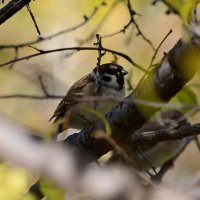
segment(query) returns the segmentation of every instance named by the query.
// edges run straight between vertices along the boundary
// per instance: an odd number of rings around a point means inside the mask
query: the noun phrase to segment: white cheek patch
[[[115,75],[111,75],[107,73],[105,73],[104,76],[106,76],[110,77],[111,80],[108,82],[102,80],[103,83],[104,81],[105,85],[113,87],[118,87],[117,78]]]
[[[107,74],[109,73],[105,73],[102,75],[99,76],[107,76],[110,77],[110,81],[108,82],[103,80],[99,77],[100,79],[98,80],[102,83],[101,84],[105,86],[105,87],[118,88],[119,86],[117,82],[117,77],[115,75]],[[97,79],[96,75],[93,71],[91,74],[91,76],[95,81]]]
[[[111,81],[109,83],[114,86],[114,85],[118,85],[117,82],[117,77],[114,75],[109,76],[111,77]]]

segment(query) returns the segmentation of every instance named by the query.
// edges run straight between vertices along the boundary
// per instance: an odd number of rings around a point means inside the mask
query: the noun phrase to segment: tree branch
[[[102,1],[100,5],[94,7],[94,8],[90,14],[88,15],[84,15],[83,17],[83,21],[80,22],[76,25],[70,28],[65,29],[57,32],[48,36],[44,37],[39,37],[36,39],[32,41],[19,44],[1,45],[0,44],[0,49],[2,49],[19,48],[17,49],[21,48],[36,44],[45,41],[50,40],[54,38],[63,34],[71,32],[77,30],[79,28],[80,28],[90,21],[100,9],[102,7],[106,5],[104,1]]]
[[[171,140],[181,139],[185,137],[192,136],[194,136],[200,134],[200,123],[199,123],[192,125],[190,125],[189,123],[181,126],[177,129],[164,128],[159,130],[154,131],[150,131],[141,133],[134,133],[132,136],[132,141],[135,143],[140,144],[144,144],[146,145],[151,144],[155,144],[162,141]]]
[[[3,67],[10,64],[19,62],[24,60],[28,60],[34,57],[40,56],[46,54],[57,52],[64,51],[69,51],[73,50],[80,51],[87,50],[94,51],[98,51],[100,50],[114,54],[123,58],[129,62],[131,64],[137,68],[144,72],[147,72],[147,70],[146,70],[141,66],[134,61],[127,55],[121,52],[120,52],[106,48],[90,47],[70,47],[68,48],[63,48],[48,50],[41,50],[37,49],[38,53],[33,54],[16,59],[0,64],[0,67]]]
[[[47,95],[43,96],[45,95],[37,95],[21,94],[12,94],[10,95],[0,95],[0,99],[5,99],[20,98],[29,99],[42,100],[42,99],[46,100],[50,99],[48,100],[55,99],[59,99],[65,97],[61,95],[51,95],[45,96]]]
[[[26,5],[26,6],[29,13],[33,22],[38,34],[41,35],[41,33],[36,21],[31,9],[29,4]]]
[[[4,22],[10,18],[15,14],[21,9],[25,6],[31,2],[31,0],[11,0],[9,3],[2,8],[0,10],[0,24],[4,23]]]
[[[141,30],[139,26],[135,20],[134,17],[137,13],[133,10],[131,3],[131,1],[129,0],[127,0],[127,7],[129,11],[130,16],[130,20],[133,25],[135,25],[137,31],[137,35],[140,35],[144,40],[145,41],[149,44],[151,48],[155,51],[155,48],[153,44],[144,34]]]
[[[135,153],[136,147],[131,140],[131,135],[147,121],[159,108],[141,105],[137,105],[133,102],[135,98],[152,101],[165,104],[182,89],[182,88],[194,75],[198,66],[191,66],[187,61],[191,56],[199,63],[199,48],[191,43],[184,43],[181,39],[177,43],[163,60],[159,66],[151,70],[146,79],[141,81],[138,85],[136,89],[117,106],[106,115],[106,118],[110,125],[112,130],[112,134],[111,136],[120,146],[124,147],[126,151],[133,160],[137,160]],[[70,136],[66,139],[65,143],[76,146],[78,151],[82,152],[85,151],[85,154],[90,155],[88,162],[97,159],[112,149],[112,146],[108,144],[108,142],[100,138],[95,138],[94,132],[96,127],[92,126],[85,129],[80,132]],[[104,126],[102,122],[98,121],[98,126]]]

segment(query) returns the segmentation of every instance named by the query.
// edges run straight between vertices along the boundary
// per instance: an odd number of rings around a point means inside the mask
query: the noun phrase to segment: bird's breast
[[[98,119],[98,115],[104,115],[108,112],[114,107],[123,99],[125,95],[125,91],[120,92],[112,89],[106,88],[107,89],[103,91],[103,94],[98,94],[98,96],[95,96],[96,101],[88,101],[88,99],[92,96],[86,96],[87,101],[84,101],[84,97],[82,102],[77,104],[74,108],[71,116],[70,123],[70,127],[72,128],[76,128],[81,129],[93,123]],[[98,102],[98,98],[99,96],[99,100]]]

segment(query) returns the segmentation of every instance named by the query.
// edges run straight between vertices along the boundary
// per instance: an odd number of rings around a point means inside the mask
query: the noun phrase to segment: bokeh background
[[[97,52],[87,51],[76,52],[71,56],[67,55],[72,52],[61,52],[44,55],[20,62],[16,63],[11,70],[8,66],[0,68],[0,95],[15,94],[43,95],[41,86],[38,80],[38,76],[42,76],[46,89],[50,94],[65,95],[69,87],[77,80],[91,71],[96,64]],[[65,29],[75,26],[83,21],[83,15],[89,16],[96,6],[100,5],[102,1],[98,0],[43,0],[41,1],[32,1],[30,5],[41,32],[41,36],[45,37]],[[100,8],[92,19],[84,26],[74,31],[67,33],[46,41],[32,45],[36,48],[47,50],[66,47],[78,46],[80,41],[84,41],[93,31],[103,36],[121,30],[125,24],[129,21],[129,13],[126,6],[121,2],[113,7],[114,0],[105,1],[107,5]],[[136,16],[136,20],[146,37],[157,47],[171,28],[174,32],[169,36],[160,49],[156,58],[156,62],[159,62],[162,57],[164,52],[168,52],[182,35],[183,31],[182,23],[179,17],[173,14],[166,15],[167,7],[162,3],[157,3],[156,6],[151,5],[152,0],[142,0],[138,1],[133,1],[134,9],[142,16]],[[58,99],[45,100],[15,99],[0,99],[0,117],[20,126],[24,127],[28,130],[39,135],[44,135],[51,123],[48,121],[60,100]],[[136,36],[137,30],[133,27],[129,27],[125,34],[121,33],[115,36],[103,39],[103,46],[118,51],[125,53],[142,66],[147,68],[154,52],[148,43],[145,42],[140,36]],[[28,12],[26,8],[23,9],[3,24],[0,29],[0,45],[18,44],[28,42],[37,39],[38,35]],[[185,184],[199,173],[200,165],[200,153],[195,145],[192,143],[176,162],[174,168],[168,172],[165,178],[166,184],[173,185],[175,184],[181,186]],[[132,86],[135,87],[143,74],[142,72],[132,66],[122,58],[119,58],[118,63],[122,65],[127,70],[134,73],[131,79]],[[2,49],[0,52],[0,63],[13,59],[14,53],[14,49]],[[19,48],[19,57],[31,54],[37,51],[29,47]],[[111,61],[115,58],[108,54],[103,58],[102,63]],[[96,39],[94,37],[82,46],[92,46]],[[198,116],[188,119],[192,122],[198,122]],[[193,83],[198,83],[199,77],[198,75],[193,79]],[[2,126],[9,126],[5,122]],[[198,88],[196,88],[196,93],[198,93]],[[4,131],[1,126],[0,131]],[[1,3],[0,7],[5,6]]]

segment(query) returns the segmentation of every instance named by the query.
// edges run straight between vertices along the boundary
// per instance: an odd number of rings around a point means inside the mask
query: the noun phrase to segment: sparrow
[[[49,121],[54,120],[54,124],[59,127],[56,134],[58,134],[69,128],[81,129],[88,126],[95,122],[98,118],[97,114],[91,111],[93,110],[97,113],[104,115],[116,105],[119,103],[117,101],[120,101],[125,97],[124,76],[129,73],[121,66],[117,64],[113,63],[106,63],[94,68],[91,73],[90,73],[74,83],[68,91],[65,97],[61,101],[57,107],[53,115]],[[118,100],[116,101],[98,101],[98,97],[101,98],[115,98]],[[92,97],[95,97],[95,100],[92,100]],[[87,100],[91,97],[91,101]]]
[[[177,154],[186,144],[192,138],[188,137],[187,137],[185,138],[173,140],[163,141],[156,144],[152,144],[152,146],[146,146],[141,147],[141,149],[143,153],[143,155],[139,155],[139,160],[140,164],[143,168],[147,170],[152,167],[150,167],[150,166],[144,158],[144,155],[152,165],[152,166],[157,167],[161,166],[167,161]],[[154,131],[158,131],[162,129],[167,129],[170,133],[170,130],[177,129],[183,125],[185,125],[189,123],[187,120],[186,116],[181,112],[177,110],[169,109],[170,110],[165,110],[161,111],[159,115],[152,121],[146,124],[136,131],[138,133],[146,132],[146,133]]]
[[[188,142],[191,138],[190,137],[186,137],[181,139],[164,141],[151,144],[141,144],[139,145],[134,158],[135,160],[133,161],[137,169],[143,171],[143,170],[147,171],[152,169],[152,167],[155,168],[160,167],[166,162],[182,150],[182,149]],[[144,133],[148,134],[152,132],[157,131],[164,129],[166,129],[169,131],[174,129],[178,129],[180,126],[185,125],[189,123],[187,119],[183,113],[177,110],[174,110],[170,109],[168,110],[164,110],[162,111],[152,120],[143,125],[143,126],[134,132],[138,134],[143,133]],[[123,158],[116,152],[113,152],[113,154],[109,159],[107,163],[108,164],[112,164],[118,162],[123,162]]]

